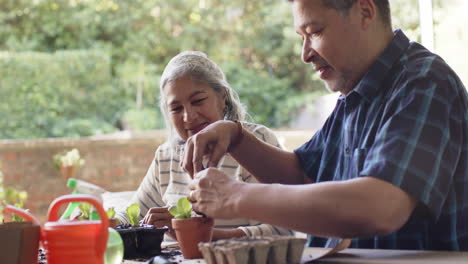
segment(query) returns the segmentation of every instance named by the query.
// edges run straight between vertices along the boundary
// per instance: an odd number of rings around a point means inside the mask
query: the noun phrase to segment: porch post
[[[433,21],[432,4],[432,0],[419,0],[420,20],[421,40],[423,45],[428,49],[432,51],[434,51],[434,38]]]

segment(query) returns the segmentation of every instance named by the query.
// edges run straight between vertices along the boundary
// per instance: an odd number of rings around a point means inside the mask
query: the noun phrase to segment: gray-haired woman
[[[268,128],[260,125],[244,122],[246,112],[237,95],[227,81],[223,72],[218,65],[208,58],[204,53],[195,51],[185,51],[172,58],[164,70],[160,82],[160,106],[169,130],[169,140],[157,148],[153,161],[144,179],[130,203],[136,203],[140,204],[142,223],[171,227],[171,216],[167,211],[168,206],[174,205],[180,197],[186,197],[189,193],[188,185],[191,180],[190,176],[184,172],[180,165],[181,154],[183,153],[185,141],[191,136],[197,133],[210,124],[219,120],[229,120],[242,122],[243,128],[252,132],[260,139],[273,145],[279,146],[277,138]],[[281,228],[244,219],[223,220],[215,219],[215,229],[213,233],[213,240],[234,237],[261,235],[291,235],[292,231]],[[226,154],[217,167],[231,177],[244,182],[257,182],[253,176],[236,162],[230,155]],[[116,215],[122,224],[128,222],[125,212],[120,212]]]

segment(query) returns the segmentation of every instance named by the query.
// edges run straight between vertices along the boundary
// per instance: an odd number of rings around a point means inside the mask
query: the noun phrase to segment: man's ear
[[[361,25],[364,29],[368,29],[371,24],[377,19],[378,19],[378,10],[376,5],[374,1],[377,1],[375,0],[357,0],[357,8],[358,8],[361,19]]]

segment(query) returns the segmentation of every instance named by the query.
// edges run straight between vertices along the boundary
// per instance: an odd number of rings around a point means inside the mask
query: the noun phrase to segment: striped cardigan
[[[179,197],[186,197],[189,192],[188,185],[191,180],[190,176],[184,172],[180,165],[180,157],[183,152],[184,142],[180,142],[174,143],[166,142],[157,148],[155,155],[146,175],[129,204],[136,203],[140,205],[141,212],[139,217],[143,218],[146,214],[149,208],[171,206],[177,203]],[[268,235],[293,235],[292,231],[282,228],[246,219],[215,219],[215,226],[218,228],[240,228],[247,236]],[[248,171],[241,166],[227,153],[219,163],[218,167],[229,176],[237,180],[248,183],[256,183],[257,181]],[[243,122],[243,127],[254,134],[258,138],[263,141],[275,146],[280,147],[277,139],[273,132],[264,126]],[[125,211],[121,211],[117,213],[117,218],[123,223],[129,223]]]

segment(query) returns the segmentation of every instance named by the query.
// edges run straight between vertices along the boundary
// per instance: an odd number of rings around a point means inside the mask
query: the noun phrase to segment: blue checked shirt
[[[334,110],[320,130],[306,143],[295,151],[307,175],[315,182],[340,181],[366,176],[371,176],[381,179],[399,187],[419,201],[418,205],[408,221],[401,229],[389,235],[372,237],[354,238],[351,246],[357,248],[452,250],[468,251],[468,97],[467,92],[460,80],[450,67],[440,58],[417,43],[410,42],[401,30],[394,32],[394,39],[354,89],[345,96],[341,95]],[[309,246],[325,246],[333,244],[333,240],[309,236],[308,241]]]

